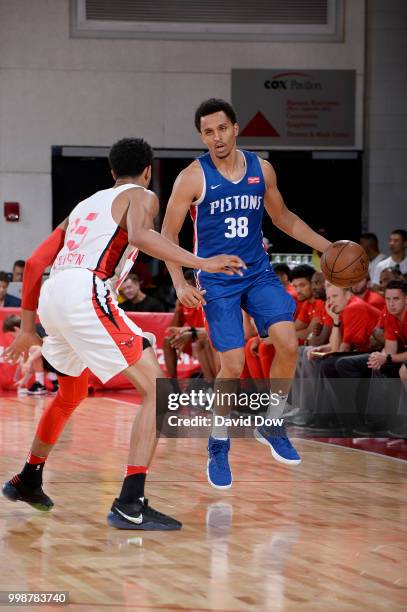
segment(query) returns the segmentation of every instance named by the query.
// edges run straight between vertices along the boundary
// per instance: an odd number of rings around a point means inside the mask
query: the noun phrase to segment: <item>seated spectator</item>
[[[0,307],[21,307],[21,300],[18,298],[11,295],[7,294],[7,289],[9,285],[9,277],[7,273],[0,271]]]
[[[273,263],[273,269],[277,276],[279,277],[282,284],[286,291],[296,300],[296,293],[292,286],[291,281],[290,283],[291,277],[291,271],[288,265],[284,263]]]
[[[368,256],[369,260],[369,264],[368,271],[370,279],[374,279],[377,265],[387,257],[385,254],[381,253],[379,249],[379,245],[377,235],[373,233],[368,232],[361,235],[359,242],[366,252]]]
[[[307,344],[311,346],[318,346],[327,342],[332,329],[332,320],[326,311],[325,304],[326,300],[325,277],[321,272],[315,272],[312,277],[311,281],[313,298],[319,303],[316,309],[311,328],[311,334],[309,335]]]
[[[128,275],[128,276],[121,286],[120,291],[126,300],[120,303],[119,307],[126,311],[135,312],[163,312],[164,310],[163,305],[156,299],[147,295],[141,291],[139,277],[133,273]]]
[[[295,267],[291,272],[292,284],[297,297],[298,303],[295,325],[297,332],[297,336],[301,345],[311,336],[315,326],[318,322],[319,318],[325,307],[324,301],[314,297],[312,285],[312,280],[315,270],[310,266],[305,264]]]
[[[402,280],[402,276],[400,271],[394,267],[389,267],[384,269],[380,272],[379,281],[379,291],[380,295],[384,296],[387,285],[391,280]]]
[[[213,380],[217,373],[219,366],[216,354],[210,343],[207,332],[204,325],[204,317],[202,307],[197,308],[187,307],[183,305],[177,300],[174,316],[171,324],[168,328],[166,337],[164,339],[164,356],[166,368],[169,378],[177,378],[177,368],[178,352],[182,351],[192,355],[192,345],[195,344],[197,358],[201,366],[203,375],[208,380]],[[187,282],[191,285],[195,286],[195,278],[193,270],[187,270],[184,275]]]
[[[392,364],[398,373],[403,362],[407,361],[407,284],[401,281],[392,281],[387,285],[385,296],[388,315],[385,321],[384,333],[385,337],[385,345],[383,351],[371,353],[368,362],[368,367],[375,369],[379,369],[386,364],[388,365]]]
[[[369,339],[381,313],[378,309],[360,299],[360,298],[353,296],[349,290],[330,285],[326,290],[327,296],[326,309],[333,322],[333,329],[329,340],[329,344],[317,347],[312,351],[310,357],[318,353],[343,352],[354,351],[365,352],[369,350]]]
[[[360,379],[365,378],[371,378],[373,372],[387,378],[396,378],[400,376],[400,370],[403,363],[407,361],[407,285],[401,281],[391,281],[387,286],[385,294],[387,313],[384,323],[384,337],[385,341],[384,348],[380,351],[375,351],[368,354],[341,357],[336,361],[335,372],[331,372],[331,376]],[[364,415],[365,411],[359,399],[359,407],[354,406],[354,411]]]
[[[293,408],[290,415],[291,421],[295,424],[301,425],[305,424],[306,420],[304,412],[300,410],[301,405],[308,403],[306,400],[307,391],[312,398],[314,392],[310,385],[309,380],[304,386],[304,378],[310,368],[307,362],[307,354],[308,350],[307,345],[312,346],[317,346],[327,344],[332,328],[332,319],[325,310],[326,292],[325,285],[326,283],[324,275],[320,272],[314,272],[311,279],[312,295],[316,302],[316,307],[314,315],[311,319],[310,332],[304,342],[304,346],[299,347],[295,374],[290,394],[290,402]],[[308,317],[303,317],[303,323],[310,319]],[[301,320],[301,311],[299,317]]]
[[[407,361],[407,285],[401,281],[391,281],[387,286],[385,294],[387,313],[388,313],[384,321],[384,332],[385,344],[383,350],[373,352],[368,355],[362,355],[356,360],[349,362],[342,361],[336,366],[342,376],[359,378],[370,376],[371,370],[381,370],[385,366],[383,373],[388,375],[392,373],[397,376],[400,368],[403,362]],[[387,366],[393,366],[388,369]]]
[[[369,289],[369,282],[368,278],[366,278],[351,286],[350,291],[351,289],[352,294],[368,303],[381,310],[385,307],[385,301],[384,297],[377,292]]]
[[[12,282],[22,282],[23,278],[23,274],[25,265],[25,261],[23,260],[18,260],[14,262],[12,272]]]
[[[372,281],[374,290],[379,287],[380,275],[381,271],[385,269],[385,268],[394,267],[398,268],[402,274],[407,273],[407,231],[401,229],[397,229],[390,233],[388,246],[391,256],[378,263],[375,271],[375,275]]]
[[[29,350],[28,358],[25,361],[22,357],[19,363],[20,377],[16,384],[17,389],[19,393],[26,393],[37,396],[46,394],[47,390],[45,383],[45,372],[50,382],[50,392],[55,394],[58,390],[58,383],[56,371],[42,356],[40,345],[33,345]],[[2,329],[3,333],[10,333],[15,336],[19,330],[21,325],[21,318],[16,315],[10,315],[4,319]],[[36,331],[39,337],[42,338],[47,334],[41,324],[36,324]],[[27,390],[26,385],[34,375],[34,382]]]
[[[337,377],[335,366],[337,361],[344,353],[357,352],[366,353],[370,348],[369,339],[380,315],[380,311],[352,294],[349,290],[328,285],[326,291],[327,296],[326,309],[332,320],[332,330],[328,344],[308,349],[307,358],[304,360],[302,376],[306,379],[317,379],[311,390],[313,394],[308,394],[308,404],[300,407],[307,413],[308,425],[313,426],[331,426],[335,420],[335,415],[328,399],[331,395],[328,383],[323,383],[324,379]]]

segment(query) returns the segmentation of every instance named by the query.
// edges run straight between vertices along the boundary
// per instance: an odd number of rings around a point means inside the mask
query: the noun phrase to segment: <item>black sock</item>
[[[140,499],[144,497],[144,489],[146,477],[146,473],[139,473],[131,475],[125,477],[123,483],[121,492],[119,497],[119,501],[126,503],[131,503]]]
[[[26,485],[30,487],[36,488],[42,485],[42,477],[43,469],[45,464],[45,460],[43,463],[33,464],[26,462],[23,469],[18,476],[21,482]]]

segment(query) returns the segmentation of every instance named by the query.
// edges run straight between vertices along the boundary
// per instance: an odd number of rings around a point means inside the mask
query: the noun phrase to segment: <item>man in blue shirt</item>
[[[221,252],[239,255],[247,267],[241,276],[229,277],[223,274],[208,275],[202,271],[197,272],[197,289],[185,283],[180,266],[168,265],[179,300],[186,306],[193,307],[203,304],[213,346],[219,353],[221,364],[217,382],[239,378],[245,362],[242,308],[253,318],[260,336],[269,338],[276,352],[271,368],[271,393],[278,395],[278,405],[269,408],[268,416],[282,416],[287,396],[295,369],[298,343],[293,321],[294,301],[285,290],[272,268],[263,246],[262,223],[264,208],[275,226],[294,238],[321,252],[330,247],[330,242],[315,232],[295,214],[288,210],[277,187],[276,175],[270,163],[260,158],[253,152],[238,150],[236,144],[239,128],[233,107],[223,100],[211,99],[200,104],[195,115],[195,125],[208,151],[184,169],[176,179],[163,223],[162,235],[178,243],[178,234],[189,211],[194,223],[194,252],[202,257]],[[230,445],[226,426],[213,427],[208,446],[209,458],[207,472],[209,483],[216,488],[229,488],[233,482],[227,458]],[[300,457],[286,436],[284,428],[264,427],[255,430],[256,439],[270,447],[273,457],[282,463],[295,465],[301,462]]]
[[[21,300],[18,298],[11,295],[7,294],[7,289],[9,285],[9,278],[6,272],[0,271],[0,307],[21,307]]]

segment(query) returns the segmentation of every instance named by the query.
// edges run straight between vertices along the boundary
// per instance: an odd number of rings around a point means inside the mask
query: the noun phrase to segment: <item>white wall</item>
[[[193,110],[202,100],[211,96],[230,98],[230,68],[272,68],[357,69],[357,132],[362,133],[364,66],[364,0],[346,0],[345,40],[341,43],[239,43],[117,40],[105,39],[70,39],[69,34],[69,0],[0,0],[0,207],[3,201],[21,201],[23,218],[19,224],[6,223],[0,210],[0,269],[9,269],[14,259],[26,257],[51,228],[51,145],[79,145],[108,146],[118,138],[133,135],[141,135],[157,147],[196,147],[200,144],[193,125]],[[357,146],[362,148],[360,137]]]
[[[368,4],[368,73],[367,77],[368,143],[369,230],[375,232],[379,237],[382,250],[386,251],[388,235],[393,229],[402,228],[407,229],[407,4],[406,0],[370,0]]]

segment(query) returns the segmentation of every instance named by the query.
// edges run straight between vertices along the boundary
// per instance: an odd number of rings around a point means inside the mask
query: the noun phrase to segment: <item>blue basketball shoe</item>
[[[211,486],[217,489],[229,489],[232,485],[232,476],[228,461],[228,453],[230,449],[230,439],[224,440],[217,439],[210,436],[208,442],[208,452],[207,475],[208,481]]]
[[[268,428],[264,426],[254,429],[254,437],[261,443],[269,446],[273,457],[278,462],[288,465],[297,465],[301,463],[301,458],[287,436],[275,435],[281,432],[281,428]]]

